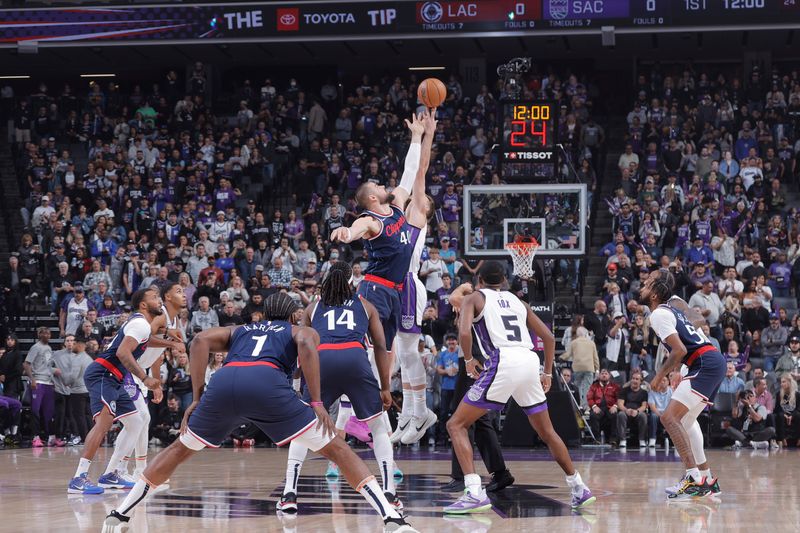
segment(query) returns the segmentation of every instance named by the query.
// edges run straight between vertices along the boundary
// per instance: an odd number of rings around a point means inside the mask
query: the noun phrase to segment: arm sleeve
[[[149,338],[151,331],[150,324],[143,318],[136,318],[125,326],[125,336],[134,338],[139,345]]]
[[[411,143],[405,158],[405,164],[401,180],[398,186],[411,193],[413,188],[413,184],[417,174],[419,167],[421,151],[421,143]]]
[[[659,339],[663,341],[672,334],[677,332],[676,328],[677,322],[674,314],[668,310],[663,308],[658,308],[650,314],[650,323],[651,327],[655,332]]]

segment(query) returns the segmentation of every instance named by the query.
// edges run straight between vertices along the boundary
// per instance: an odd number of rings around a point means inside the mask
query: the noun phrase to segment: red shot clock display
[[[503,132],[500,150],[500,156],[504,178],[507,182],[516,183],[550,182],[555,178],[558,161],[557,144],[557,131],[558,117],[555,103],[547,101],[516,101],[506,100],[501,102],[502,114],[499,118]]]
[[[557,142],[556,137],[556,126],[557,122],[556,107],[552,102],[532,101],[521,101],[513,102],[505,101],[503,105],[503,139],[501,147],[502,159],[506,162],[543,162],[554,163],[556,158],[555,150]]]

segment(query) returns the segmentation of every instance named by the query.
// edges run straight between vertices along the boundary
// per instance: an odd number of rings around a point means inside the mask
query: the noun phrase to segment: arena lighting
[[[32,76],[26,75],[0,75],[0,79],[30,79],[31,77]]]
[[[103,78],[114,77],[117,75],[113,73],[100,73],[98,74],[81,74],[80,77],[83,78]]]
[[[444,70],[447,68],[443,66],[418,66],[416,67],[409,67],[408,70],[411,71],[425,71],[440,70]]]

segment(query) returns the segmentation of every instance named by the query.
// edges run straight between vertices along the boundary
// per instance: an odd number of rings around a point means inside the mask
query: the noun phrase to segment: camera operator
[[[758,404],[755,394],[752,390],[744,390],[737,395],[737,401],[732,410],[732,415],[734,419],[726,429],[726,435],[735,441],[734,448],[738,448],[749,443],[754,449],[769,449],[769,440],[775,438],[775,428],[767,426],[767,409],[762,405]]]

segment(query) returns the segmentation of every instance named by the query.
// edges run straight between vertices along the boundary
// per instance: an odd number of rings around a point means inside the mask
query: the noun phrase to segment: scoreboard
[[[388,38],[427,38],[431,36],[532,35],[539,33],[600,32],[603,26],[614,26],[619,33],[675,28],[724,29],[727,25],[751,29],[781,27],[794,28],[800,24],[800,0],[461,0],[407,1],[377,0],[356,2],[311,0],[291,2],[218,3],[131,5],[116,10],[113,3],[95,7],[84,5],[59,8],[0,9],[0,47],[16,46],[20,41],[35,41],[42,45],[74,46],[90,40],[100,46],[122,41],[135,41],[140,44],[194,41],[240,42],[303,41],[309,39],[327,40],[345,38],[368,40],[384,40]]]

